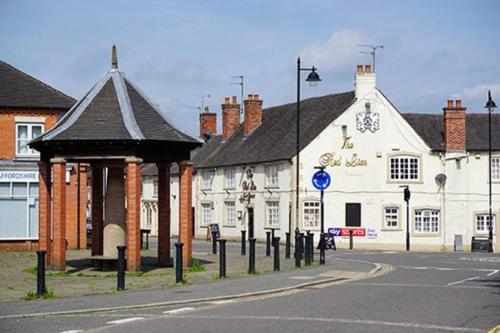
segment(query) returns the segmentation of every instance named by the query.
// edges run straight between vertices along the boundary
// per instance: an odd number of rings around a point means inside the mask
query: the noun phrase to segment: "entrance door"
[[[346,215],[345,226],[348,227],[360,227],[361,225],[361,203],[346,203]]]
[[[248,238],[254,238],[254,209],[251,207],[249,207],[248,210]]]

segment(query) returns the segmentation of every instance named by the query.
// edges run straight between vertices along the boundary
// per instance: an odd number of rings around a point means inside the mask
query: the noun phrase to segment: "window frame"
[[[500,155],[496,155],[491,157],[491,165],[492,183],[500,183]]]
[[[212,189],[212,185],[215,174],[214,170],[205,170],[201,172],[201,189],[204,190],[210,190]]]
[[[228,168],[224,170],[224,188],[227,189],[235,189],[236,187],[236,172],[235,168]],[[232,177],[228,177],[229,174],[232,174]],[[232,183],[228,180],[232,179]]]
[[[212,217],[213,203],[209,201],[204,201],[200,202],[200,227],[206,228],[210,227],[209,226],[212,222]],[[206,216],[205,211],[205,207],[208,207],[208,213]],[[204,223],[206,220],[207,215],[208,217],[208,223]]]
[[[228,200],[224,201],[224,221],[223,226],[226,227],[235,227],[237,226],[236,221],[237,221],[236,214],[236,202],[233,200]],[[232,205],[233,209],[233,213],[232,220],[233,218],[233,223],[230,223],[230,216],[228,209],[229,205]]]
[[[265,171],[264,169],[265,177],[265,187],[268,188],[278,188],[279,186],[279,166],[276,164],[268,164],[270,165],[265,165]],[[275,177],[272,176],[274,175],[269,175],[268,170],[275,170],[276,172]],[[272,182],[273,179],[275,179],[275,182]]]
[[[483,216],[488,217],[489,215],[489,211],[480,211],[474,213],[474,217],[473,221],[474,225],[473,230],[474,235],[481,236],[488,236],[489,232],[486,219],[485,220],[485,230],[483,231],[478,230],[477,225],[478,221],[478,217]],[[496,233],[497,215],[495,211],[492,211],[493,223],[493,234],[495,235]]]
[[[442,236],[442,213],[440,207],[415,207],[412,211],[412,236],[419,237],[438,237]],[[422,220],[422,231],[417,231],[416,224],[417,213],[421,211],[431,211],[429,212],[438,211],[438,219],[437,223],[438,231],[432,231],[432,226],[433,220],[428,221],[430,230],[425,232],[425,221]],[[428,217],[432,220],[432,215]]]
[[[37,158],[41,155],[37,150],[33,149],[28,146],[28,153],[20,153],[19,150],[20,146],[18,141],[25,141],[29,142],[34,139],[32,136],[33,131],[33,127],[40,127],[41,129],[40,136],[45,132],[45,127],[44,123],[40,122],[35,122],[17,121],[15,124],[15,156],[21,158]],[[27,139],[19,139],[19,126],[27,126]]]
[[[402,220],[401,222],[402,214],[402,209],[401,205],[397,204],[386,204],[382,206],[382,223],[381,230],[386,231],[401,231],[402,229]],[[387,215],[386,210],[392,208],[398,209],[397,210],[397,226],[395,227],[389,227],[386,222],[388,221],[386,219]]]
[[[153,185],[152,183],[153,187],[152,196],[154,198],[158,198],[158,194],[159,186],[158,188],[159,183],[157,179],[155,180],[153,180]]]
[[[303,200],[302,205],[302,224],[304,229],[309,230],[320,230],[321,224],[321,204],[319,199],[313,198],[311,198],[307,199],[307,198]],[[307,209],[312,210],[316,210],[317,208],[317,224],[316,226],[306,225],[306,205],[307,203],[317,205],[317,207],[308,207]]]
[[[397,152],[388,154],[387,159],[387,183],[423,183],[423,165],[422,160],[423,158],[421,154],[417,154],[408,152]],[[417,160],[417,179],[392,178],[393,173],[392,170],[392,159],[398,159],[399,161],[404,158],[413,159]],[[408,160],[408,177],[410,177],[411,171],[411,162],[412,161]],[[398,170],[398,174],[401,174],[401,163],[399,162]]]
[[[265,228],[270,229],[280,229],[280,202],[277,200],[266,200],[265,203]],[[276,220],[276,224],[271,224],[270,204],[271,205],[275,205],[276,210],[277,208]]]

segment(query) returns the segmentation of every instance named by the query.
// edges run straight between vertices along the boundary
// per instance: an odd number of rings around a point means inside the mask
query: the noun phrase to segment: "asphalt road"
[[[41,318],[8,319],[0,322],[0,332],[75,332],[87,330],[94,332],[237,332],[427,332],[487,332],[500,324],[500,255],[482,254],[363,252],[339,252],[328,255],[353,260],[363,260],[392,265],[393,271],[378,277],[318,288],[309,288],[277,296],[219,303],[209,303],[170,308],[161,308]]]

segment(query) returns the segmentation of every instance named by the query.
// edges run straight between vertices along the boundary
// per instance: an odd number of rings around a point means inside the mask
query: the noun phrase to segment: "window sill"
[[[428,232],[424,233],[413,233],[412,232],[411,237],[442,237],[442,236],[441,232],[432,233]]]
[[[231,224],[223,224],[222,227],[227,228],[235,228],[238,226]]]
[[[265,185],[264,188],[267,189],[279,189],[279,185]]]
[[[399,227],[397,228],[382,228],[379,230],[383,231],[394,232],[392,231],[397,232],[403,231],[403,229]]]
[[[15,161],[39,161],[40,157],[40,155],[16,155],[14,158]]]
[[[265,228],[263,229],[276,230],[280,230],[280,226],[273,226],[267,225],[263,227]]]
[[[401,179],[403,180],[397,180],[387,179],[386,182],[388,184],[422,184],[424,183],[423,180],[407,180]]]
[[[236,190],[236,188],[234,187],[225,187],[222,189],[227,190]]]

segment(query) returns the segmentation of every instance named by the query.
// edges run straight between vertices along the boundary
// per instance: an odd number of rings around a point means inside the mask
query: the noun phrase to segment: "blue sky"
[[[381,44],[385,47],[377,53],[377,85],[401,112],[440,113],[447,99],[462,99],[469,112],[483,112],[487,90],[491,89],[495,100],[500,104],[500,1],[444,1],[269,1],[91,1],[20,1],[0,0],[0,59],[9,63],[78,99],[110,68],[110,52],[112,43],[118,46],[119,68],[155,102],[175,125],[196,136],[201,95],[211,94],[204,103],[220,114],[220,105],[225,96],[239,95],[239,86],[231,85],[232,75],[245,75],[245,93],[257,93],[263,98],[265,107],[294,101],[296,94],[295,61],[300,54],[304,66],[316,66],[323,81],[316,89],[302,85],[303,97],[353,90],[353,75],[357,64],[371,64],[371,56],[361,53],[357,44]]]

